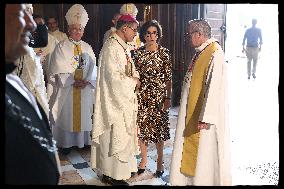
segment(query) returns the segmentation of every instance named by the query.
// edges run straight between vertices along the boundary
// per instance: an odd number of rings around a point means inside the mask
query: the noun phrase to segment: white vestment
[[[48,33],[55,37],[59,42],[69,38],[67,37],[66,33],[62,32],[58,30],[57,30],[53,32],[52,31],[48,31]]]
[[[48,33],[48,43],[46,47],[40,48],[34,48],[34,50],[36,53],[40,51],[42,51],[40,57],[43,70],[44,75],[48,75],[47,71],[48,71],[50,63],[51,55],[59,41],[52,35]]]
[[[184,140],[183,133],[185,126],[187,103],[189,92],[191,76],[192,72],[187,72],[183,83],[180,107],[177,124],[172,155],[170,169],[170,185],[204,185],[208,186],[215,185],[231,185],[231,172],[230,149],[230,137],[227,117],[228,113],[227,94],[227,86],[226,65],[224,61],[224,54],[221,48],[220,48],[213,53],[213,54],[206,81],[206,88],[205,99],[199,119],[201,122],[209,123],[210,129],[208,130],[204,129],[200,130],[200,134],[197,159],[195,176],[191,177],[184,175],[180,171]],[[217,40],[215,38],[210,38],[195,50],[201,52],[207,45]]]
[[[33,49],[34,48],[28,47],[29,51],[28,54],[25,55],[18,59],[17,59],[16,63],[19,67],[13,72],[18,75],[29,90],[35,96],[37,100],[44,110],[48,118],[49,116],[49,107],[47,94],[45,84],[42,65],[41,65],[39,56],[37,56]]]
[[[96,92],[95,99],[95,107],[93,123],[91,155],[91,164],[92,168],[98,168],[106,175],[118,180],[126,179],[130,178],[132,172],[137,171],[137,164],[135,155],[138,155],[138,146],[136,121],[138,108],[137,97],[135,91],[136,81],[130,77],[126,75],[125,67],[127,63],[126,52],[130,59],[130,51],[128,50],[128,46],[117,34],[113,34],[114,38],[109,38],[104,44],[100,54]],[[131,60],[133,77],[139,77],[135,69],[133,62]]]
[[[68,148],[73,146],[84,147],[84,145],[90,145],[90,132],[92,128],[92,122],[91,117],[93,112],[94,96],[94,91],[96,84],[96,78],[97,72],[95,55],[90,45],[83,41],[77,42],[81,44],[83,64],[83,79],[90,83],[83,89],[81,89],[81,132],[73,132],[73,88],[75,69],[76,67],[73,63],[76,57],[74,55],[74,49],[75,45],[68,39],[63,41],[59,42],[51,56],[51,62],[49,70],[48,83],[48,91],[50,98],[49,102],[52,115],[53,133],[59,147]]]

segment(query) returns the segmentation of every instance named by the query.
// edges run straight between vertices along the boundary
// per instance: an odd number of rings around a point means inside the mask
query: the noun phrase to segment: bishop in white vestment
[[[101,51],[98,64],[98,74],[95,101],[95,105],[93,129],[92,133],[91,166],[100,170],[105,177],[111,177],[116,182],[111,184],[128,184],[122,181],[131,177],[131,172],[137,172],[137,164],[135,155],[138,155],[138,145],[136,119],[138,107],[135,89],[139,82],[138,79],[139,75],[135,68],[126,41],[132,41],[136,33],[129,27],[136,28],[138,25],[135,19],[128,15],[120,17],[117,24],[117,32],[105,42]]]
[[[88,17],[87,13],[82,5],[74,4],[65,15],[69,26],[68,30],[70,35],[68,39],[61,41],[56,47],[52,55],[49,71],[48,86],[48,90],[50,98],[49,102],[52,115],[53,131],[54,136],[57,141],[58,147],[67,148],[74,146],[81,148],[91,144],[90,132],[92,129],[92,121],[91,117],[93,112],[94,96],[94,91],[96,84],[96,77],[97,71],[95,61],[96,63],[96,58],[91,46],[85,42],[81,40]]]

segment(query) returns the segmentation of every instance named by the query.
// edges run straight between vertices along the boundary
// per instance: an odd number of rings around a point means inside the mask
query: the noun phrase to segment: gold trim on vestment
[[[73,88],[73,132],[81,132],[81,89],[74,87]],[[75,69],[74,80],[82,80],[83,78],[83,69],[79,68]],[[75,45],[74,52],[74,56],[79,55],[82,53],[80,45]],[[81,60],[79,58],[79,64]]]
[[[199,56],[196,61],[193,68],[190,84],[190,89],[187,101],[186,118],[184,133],[183,132],[184,138],[183,151],[182,156],[180,172],[184,174],[190,176],[195,176],[195,172],[198,152],[200,131],[197,127],[199,119],[200,114],[204,103],[205,98],[204,97],[206,88],[205,83],[208,71],[209,65],[211,61],[212,54],[217,50],[219,46],[217,42],[213,42],[204,49]]]

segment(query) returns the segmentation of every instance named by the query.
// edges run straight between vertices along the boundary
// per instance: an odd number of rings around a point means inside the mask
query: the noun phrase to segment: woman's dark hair
[[[150,20],[150,21],[145,22],[141,27],[139,31],[139,37],[141,42],[145,43],[146,42],[144,38],[144,37],[146,34],[148,28],[152,26],[157,28],[157,35],[158,37],[157,42],[159,42],[163,35],[162,34],[162,28],[160,24],[159,25],[158,21],[154,20]]]

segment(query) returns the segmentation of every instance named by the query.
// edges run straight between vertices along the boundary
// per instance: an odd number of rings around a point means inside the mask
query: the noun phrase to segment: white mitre
[[[85,28],[86,25],[88,21],[89,20],[88,15],[86,11],[82,5],[78,4],[74,4],[67,12],[65,17],[67,21],[68,25],[77,24],[81,24],[81,26]]]
[[[33,8],[32,4],[25,4],[26,8],[26,12],[27,11],[31,14],[33,14]]]
[[[136,16],[138,12],[138,10],[135,5],[131,3],[126,3],[128,4],[125,4],[121,7],[120,12],[120,14],[125,15],[129,14],[130,15],[136,18]]]

